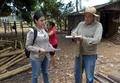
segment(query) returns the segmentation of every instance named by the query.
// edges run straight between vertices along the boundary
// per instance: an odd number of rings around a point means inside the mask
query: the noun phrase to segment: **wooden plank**
[[[15,69],[11,71],[9,71],[5,73],[0,75],[0,80],[2,80],[12,76],[25,71],[31,68],[31,66],[32,65],[28,64],[26,65],[25,65],[16,69]]]
[[[3,49],[2,53],[3,52],[4,52],[8,50],[13,50],[13,47],[10,47]]]
[[[97,82],[102,83],[104,82],[99,76],[95,75],[94,74],[94,78]]]
[[[109,78],[108,77],[108,76],[104,74],[99,72],[99,74],[97,71],[96,75],[106,80],[110,83],[117,83],[115,81]],[[106,82],[105,81],[105,83],[106,83]]]
[[[4,60],[0,62],[0,66],[8,62],[16,56],[17,55],[14,55],[10,57],[5,57],[1,59]]]
[[[0,43],[14,43],[14,41],[4,40],[0,40]]]
[[[22,59],[26,58],[24,57],[21,56],[25,55],[24,54],[23,52],[22,54],[18,55],[14,58],[2,66],[0,68],[1,71],[15,64],[19,61],[18,59],[20,59],[21,61],[21,57],[22,57]]]
[[[23,52],[23,50],[19,49],[5,54],[0,55],[0,58],[5,57],[11,56],[14,55],[19,54]]]
[[[4,61],[4,60],[8,58],[9,57],[2,57],[4,58],[0,58],[0,63]],[[1,55],[5,53],[9,53],[10,51],[8,49],[7,51],[0,54]]]
[[[120,83],[120,77],[118,76],[113,75],[109,75],[107,76],[118,83]]]

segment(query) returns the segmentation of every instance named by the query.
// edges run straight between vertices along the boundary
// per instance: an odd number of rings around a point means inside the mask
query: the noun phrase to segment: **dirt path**
[[[49,77],[50,83],[74,83],[74,57],[76,48],[76,44],[70,40],[64,38],[65,34],[61,34],[63,35],[58,35],[58,41],[59,45],[58,43],[59,48],[61,48],[61,51],[60,51],[56,53],[57,62],[57,66],[58,67],[54,68],[50,65],[49,70]],[[96,72],[98,71],[102,71],[107,73],[120,72],[120,45],[116,45],[111,42],[107,40],[104,40],[99,44],[98,49],[98,57],[97,61]],[[2,81],[0,81],[0,83],[31,83],[31,70],[28,71],[17,75]],[[42,81],[42,77],[39,78],[39,83],[44,83],[40,81]]]

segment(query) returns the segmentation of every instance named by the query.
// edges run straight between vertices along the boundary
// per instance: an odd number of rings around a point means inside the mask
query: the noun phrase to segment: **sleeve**
[[[58,32],[57,31],[56,27],[53,28],[54,33]]]
[[[49,36],[56,34],[56,28],[54,26],[51,31],[47,34],[49,34]]]
[[[87,42],[85,43],[92,44],[98,44],[101,40],[102,36],[103,28],[101,24],[101,23],[97,25],[97,28],[93,37],[83,37],[83,40]]]
[[[27,33],[26,42],[26,47],[29,51],[38,52],[39,52],[39,47],[34,46],[32,45],[34,37],[34,30],[32,29],[28,31],[30,32]]]

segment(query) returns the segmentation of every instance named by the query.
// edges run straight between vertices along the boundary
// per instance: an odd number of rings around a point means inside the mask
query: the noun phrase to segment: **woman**
[[[55,23],[50,21],[48,25],[48,31],[49,39],[50,45],[51,43],[53,47],[56,48],[57,48],[57,44],[56,31]],[[55,57],[55,51],[51,52],[50,51],[51,58],[51,62],[55,68],[55,62],[56,64]]]
[[[53,48],[51,44],[49,42],[49,37],[46,31],[45,30],[44,26],[45,24],[45,19],[43,15],[40,11],[36,11],[34,14],[33,18],[35,25],[35,27],[34,27],[37,31],[37,36],[35,40],[35,43],[32,45],[34,37],[34,31],[32,28],[27,34],[26,43],[26,47],[30,52],[30,60],[32,67],[32,83],[37,83],[37,80],[40,73],[42,72],[43,76],[44,83],[49,83],[48,76],[48,56],[49,54],[46,50],[46,49],[51,48]]]

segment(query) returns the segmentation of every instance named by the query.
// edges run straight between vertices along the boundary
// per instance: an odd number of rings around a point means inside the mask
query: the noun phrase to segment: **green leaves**
[[[15,11],[18,17],[19,15],[21,19],[22,17],[22,19],[27,21],[27,22],[31,21],[32,17],[31,19],[31,12],[32,12],[39,9],[40,10],[44,13],[45,17],[49,19],[53,19],[59,21],[63,19],[63,17],[67,17],[65,16],[72,11],[73,6],[72,2],[70,2],[67,4],[61,3],[63,2],[59,2],[56,0],[0,0],[0,7],[2,7],[3,8],[0,13],[0,15],[10,15],[11,12],[12,14],[13,9],[9,6],[12,6],[9,4],[13,3],[16,10],[17,11]]]

